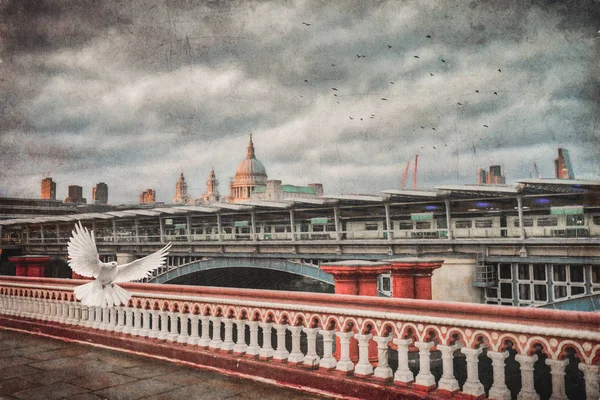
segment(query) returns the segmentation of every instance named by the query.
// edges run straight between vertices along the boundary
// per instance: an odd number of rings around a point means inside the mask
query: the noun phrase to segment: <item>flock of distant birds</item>
[[[365,58],[366,56],[361,54],[357,54],[356,57],[359,58]],[[307,27],[311,27],[311,23],[303,22],[301,23],[307,26]],[[375,119],[376,115],[372,113],[369,118],[371,119]],[[338,89],[332,86],[331,91],[338,92]],[[387,97],[381,97],[381,101],[388,101]],[[458,107],[463,107],[463,103],[457,102]],[[387,44],[388,49],[392,49],[394,46]],[[421,58],[417,55],[413,55],[413,58],[417,59]],[[446,59],[440,59],[441,63],[446,63]],[[483,128],[489,128],[488,124],[483,124]],[[432,39],[431,35],[424,36],[428,39]],[[350,121],[356,118],[349,116]],[[502,69],[498,69],[498,73],[502,73]],[[498,95],[498,91],[494,91],[493,94]],[[331,62],[331,66],[334,67],[337,65],[332,63]],[[475,90],[475,93],[480,93],[480,90]],[[394,81],[390,81],[390,84],[394,85]],[[338,97],[337,93],[334,93],[333,96]],[[421,126],[420,125],[421,129],[425,129],[425,126]],[[430,72],[430,76],[436,76]],[[307,78],[303,82],[308,83]],[[432,127],[432,130],[435,131],[435,127]],[[363,122],[363,117],[359,119]],[[341,102],[337,101],[338,105]],[[434,146],[433,149],[437,149]]]

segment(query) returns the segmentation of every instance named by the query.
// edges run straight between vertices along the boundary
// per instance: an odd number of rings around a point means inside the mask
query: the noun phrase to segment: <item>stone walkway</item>
[[[229,399],[269,399],[304,400],[321,398],[285,389],[227,376],[139,356],[10,331],[0,330],[0,399],[47,400],[61,399],[80,400],[106,399],[125,400],[141,399],[164,400]]]

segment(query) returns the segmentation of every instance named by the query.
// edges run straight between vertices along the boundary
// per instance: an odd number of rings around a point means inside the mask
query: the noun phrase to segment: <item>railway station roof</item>
[[[388,198],[381,196],[374,195],[354,194],[350,194],[346,195],[337,195],[323,196],[323,198],[328,199],[333,199],[340,200],[344,202],[353,203],[362,203],[360,204],[369,203],[380,203],[384,202]]]
[[[447,195],[454,198],[456,197],[460,198],[489,197],[504,197],[519,194],[521,189],[516,185],[474,185],[445,185],[436,188],[440,191],[442,195]]]
[[[438,192],[434,191],[422,190],[406,190],[403,189],[399,190],[385,190],[381,192],[389,196],[392,200],[403,201],[414,201],[429,200],[438,198],[439,196]]]
[[[521,187],[524,192],[543,193],[579,193],[587,191],[596,191],[600,192],[600,181],[582,180],[572,179],[574,180],[558,179],[523,179],[518,181]]]

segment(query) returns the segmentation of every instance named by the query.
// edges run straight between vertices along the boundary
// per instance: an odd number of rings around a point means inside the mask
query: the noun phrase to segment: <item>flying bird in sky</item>
[[[107,307],[118,306],[122,304],[127,305],[132,294],[115,284],[141,279],[149,276],[152,271],[164,265],[171,243],[168,244],[160,250],[142,258],[126,264],[118,265],[116,261],[104,263],[99,260],[99,255],[97,250],[93,231],[88,231],[80,222],[76,225],[68,244],[69,265],[74,272],[84,277],[95,278],[93,281],[74,288],[75,297],[80,300],[82,304],[88,306]]]
[[[419,59],[419,56],[412,56],[415,58]]]
[[[427,38],[431,39],[431,35],[426,35],[426,39]]]
[[[311,25],[311,24],[304,22],[301,23],[307,26],[307,27]]]
[[[441,59],[441,62],[445,63],[446,61],[443,59]]]
[[[391,49],[393,47],[391,45],[387,45],[389,46],[387,47]]]
[[[495,91],[494,94],[495,95],[499,94]]]
[[[434,76],[434,74],[432,73],[430,73],[430,76]]]
[[[387,101],[387,98],[382,97],[381,100]]]
[[[482,126],[488,128],[488,125],[483,124],[485,125]]]
[[[476,93],[479,93],[479,90],[475,90]]]
[[[332,88],[332,90],[337,91],[337,88]]]
[[[458,102],[456,103],[460,106],[464,105],[462,103]]]

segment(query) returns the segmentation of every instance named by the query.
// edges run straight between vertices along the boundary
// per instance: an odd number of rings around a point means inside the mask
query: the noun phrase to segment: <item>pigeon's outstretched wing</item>
[[[171,247],[171,242],[160,250],[140,259],[134,261],[130,263],[118,266],[117,275],[113,281],[114,283],[127,282],[144,278],[150,276],[152,271],[163,265],[165,263],[168,252]]]
[[[100,272],[102,264],[100,262],[93,233],[84,228],[79,221],[74,230],[68,244],[68,253],[69,259],[68,264],[75,273],[85,277],[92,277],[96,278]]]

